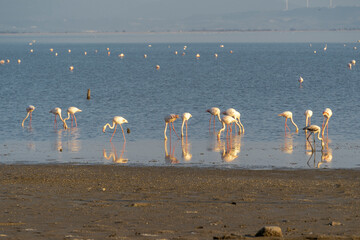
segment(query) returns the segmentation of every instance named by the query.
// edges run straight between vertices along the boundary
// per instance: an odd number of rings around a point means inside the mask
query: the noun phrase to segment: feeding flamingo
[[[311,132],[314,136],[314,148],[312,148],[312,151],[314,151],[315,145],[315,133],[318,133],[317,138],[321,141],[322,149],[324,148],[324,143],[322,138],[320,138],[320,136],[321,128],[319,126],[315,125],[309,125],[311,126],[304,127],[303,130],[308,131],[310,132],[309,136],[308,135],[307,139],[309,142],[310,144],[309,138],[311,136]]]
[[[285,133],[286,131],[286,127],[290,130],[287,124],[287,120],[290,119],[292,123],[296,128],[296,132],[298,132],[298,126],[294,123],[293,119],[293,115],[292,112],[288,111],[286,111],[280,114],[277,115],[280,116],[285,117]]]
[[[328,134],[328,124],[330,117],[331,119],[332,114],[332,110],[330,108],[326,108],[323,113],[324,118],[322,126],[322,135],[324,135],[324,131],[326,127],[327,129],[327,136]],[[326,118],[326,123],[325,121]]]
[[[235,123],[239,128],[239,134],[241,134],[241,130],[240,132],[241,127],[235,118],[226,115],[222,117],[221,121],[223,126],[220,130],[217,135],[218,139],[220,139],[221,132],[225,130],[225,126],[226,124],[228,128],[227,127],[227,132],[228,134],[228,129],[230,125],[231,123]]]
[[[306,126],[311,125],[311,118],[313,114],[312,110],[306,110],[304,114],[306,118]]]
[[[24,123],[26,119],[30,116],[29,126],[30,125],[31,127],[32,113],[35,109],[36,108],[32,105],[30,105],[26,108],[27,114],[23,121],[22,122],[22,127],[24,127]]]
[[[53,113],[55,115],[54,126],[54,128],[57,124],[57,120],[56,119],[57,115],[58,115],[60,119],[63,123],[64,130],[65,129],[69,128],[68,127],[66,123],[63,119],[61,115],[61,108],[56,107],[49,111],[49,113]]]
[[[214,115],[213,121],[214,123],[214,129],[215,127],[215,116],[217,116],[219,121],[221,122],[220,113],[220,109],[216,107],[212,107],[212,108],[206,110],[206,112],[209,112],[211,114],[209,122],[209,129],[210,131],[211,124],[211,120]]]
[[[109,127],[110,129],[114,129],[114,131],[110,140],[110,142],[111,142],[114,135],[116,131],[117,125],[121,125],[119,126],[121,127],[124,139],[125,142],[126,140],[122,126],[123,123],[128,123],[128,121],[124,118],[120,116],[115,116],[112,121],[113,125],[111,127],[109,123],[107,123],[103,128],[103,132],[105,133],[106,128]]]
[[[80,112],[81,112],[83,111],[75,107],[69,107],[67,110],[68,115],[66,119],[63,120],[66,121],[66,120],[70,119],[70,114],[71,116],[71,127],[73,124],[73,119],[75,120],[76,128],[77,126],[77,121],[75,115],[75,113]]]
[[[181,137],[185,136],[184,135],[183,131],[184,125],[185,123],[186,127],[186,137],[187,135],[187,123],[188,121],[192,116],[190,113],[186,112],[182,114],[182,122],[181,133]]]
[[[240,118],[241,114],[239,112],[232,108],[227,109],[226,111],[222,112],[222,114],[233,117],[234,118],[237,120],[241,127],[242,128],[238,130],[241,132],[241,130],[244,134],[244,128],[240,120]]]
[[[164,117],[166,118],[164,118],[165,122],[164,137],[165,140],[167,140],[166,132],[168,123],[169,124],[170,134],[170,138],[171,136],[171,125],[172,123],[172,127],[174,131],[178,138],[179,138],[179,137],[176,132],[174,126],[173,122],[178,118],[179,118],[179,115],[174,114],[170,114]]]

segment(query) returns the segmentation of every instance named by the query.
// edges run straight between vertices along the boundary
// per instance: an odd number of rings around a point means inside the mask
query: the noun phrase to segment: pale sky
[[[200,14],[211,14],[215,13],[219,14],[236,12],[253,11],[282,10],[285,8],[285,0],[0,0],[0,20],[3,22],[14,20],[20,21],[24,19],[40,16],[47,18],[77,16],[80,18],[89,17],[94,18],[110,16],[135,17],[155,17],[159,16],[168,18]],[[333,0],[333,6],[360,6],[360,0]],[[328,7],[330,0],[309,0],[310,7]],[[306,7],[306,0],[289,0],[289,9]]]
[[[104,27],[103,31],[108,31],[115,28],[114,23],[118,24],[120,30],[125,29],[128,31],[137,30],[136,25],[139,22],[144,25],[147,20],[151,20],[153,25],[159,19],[159,26],[168,20],[177,23],[189,17],[193,17],[199,15],[207,15],[208,20],[214,15],[218,15],[232,13],[237,13],[253,11],[263,11],[284,10],[285,6],[285,0],[0,0],[0,31],[12,29],[19,31],[39,27],[40,31],[57,31],[72,30],[71,27],[92,29],[91,26],[97,29]],[[360,7],[360,0],[332,0],[334,7],[343,6],[356,6]],[[305,8],[307,0],[288,0],[289,4],[289,10],[296,8]],[[328,7],[330,0],[309,0],[311,8]]]

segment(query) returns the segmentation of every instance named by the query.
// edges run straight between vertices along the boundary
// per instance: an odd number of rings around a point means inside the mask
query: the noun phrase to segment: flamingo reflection
[[[57,137],[56,138],[53,146],[54,148],[54,150],[61,152],[63,151],[62,133],[64,132],[64,129],[58,129],[60,130],[56,130]]]
[[[184,138],[181,139],[182,153],[182,158],[186,161],[190,161],[192,158],[192,154],[191,154],[189,149],[191,145],[188,141],[188,137],[186,135],[185,139],[185,143],[184,140]]]
[[[234,135],[236,136],[231,136],[228,138],[226,138],[226,142],[225,145],[220,143],[218,144],[220,145],[224,146],[223,147],[221,154],[221,159],[226,162],[231,162],[238,158],[239,154],[241,150],[241,135]]]
[[[312,152],[310,157],[307,163],[308,166],[311,167],[315,168],[326,167],[324,168],[329,167],[329,165],[332,161],[333,158],[332,149],[330,148],[325,149],[327,150],[321,151],[321,162],[320,160],[317,164],[316,161],[316,152]],[[310,165],[311,160],[313,157],[313,166]]]
[[[293,139],[292,135],[285,135],[284,138],[284,142],[282,146],[280,148],[281,151],[288,154],[292,154],[293,152],[293,148],[294,144],[293,143]]]
[[[124,141],[121,152],[120,156],[118,156],[116,149],[113,143],[111,142],[110,142],[112,150],[112,151],[109,152],[109,156],[107,153],[104,147],[103,151],[103,157],[108,160],[113,159],[111,160],[115,163],[118,163],[123,164],[128,162],[128,160],[127,158],[123,158],[123,155],[125,151],[125,148],[126,142]]]
[[[174,156],[175,146],[174,144],[173,148],[171,152],[171,139],[170,137],[169,146],[170,151],[168,152],[167,145],[167,139],[164,140],[165,159],[165,162],[168,163],[174,164],[179,163],[178,159]],[[170,155],[169,153],[170,152]]]
[[[79,140],[80,134],[80,130],[77,128],[71,128],[70,131],[70,139],[67,143],[67,146],[70,152],[79,152],[81,149],[81,141]]]

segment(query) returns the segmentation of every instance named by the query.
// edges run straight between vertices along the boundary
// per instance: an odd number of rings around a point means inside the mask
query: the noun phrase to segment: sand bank
[[[1,165],[0,170],[0,196],[1,200],[0,221],[0,239],[209,239],[227,237],[235,239],[252,238],[261,227],[268,225],[280,226],[285,237],[294,239],[313,238],[352,238],[360,239],[360,170],[226,170],[191,168],[163,167],[86,166],[56,165]]]

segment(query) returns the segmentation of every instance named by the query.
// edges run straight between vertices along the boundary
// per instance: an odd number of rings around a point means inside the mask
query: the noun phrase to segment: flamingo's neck
[[[298,127],[293,120],[292,116],[290,119],[292,123],[296,128],[296,132],[298,132]]]
[[[29,111],[26,116],[22,122],[22,127],[24,127],[24,123],[25,121],[28,117],[30,113]]]
[[[185,121],[185,117],[182,121],[181,134],[181,136],[185,135],[183,133],[183,129],[186,119]]]
[[[64,121],[66,121],[70,119],[70,114],[71,113],[67,112],[68,114],[67,118],[64,119]]]
[[[218,119],[221,123],[222,121],[220,117],[220,114],[217,114]]]
[[[61,114],[58,114],[60,119],[63,123],[64,128],[67,129],[68,128],[66,122],[62,117]]]
[[[324,131],[328,124],[329,120],[329,118],[326,118],[326,121],[324,125],[323,124],[322,135],[324,135]],[[325,121],[325,116],[324,119]]]
[[[320,131],[318,131],[318,133],[317,137],[321,142],[322,148],[324,148],[324,145],[323,138],[320,137]]]

